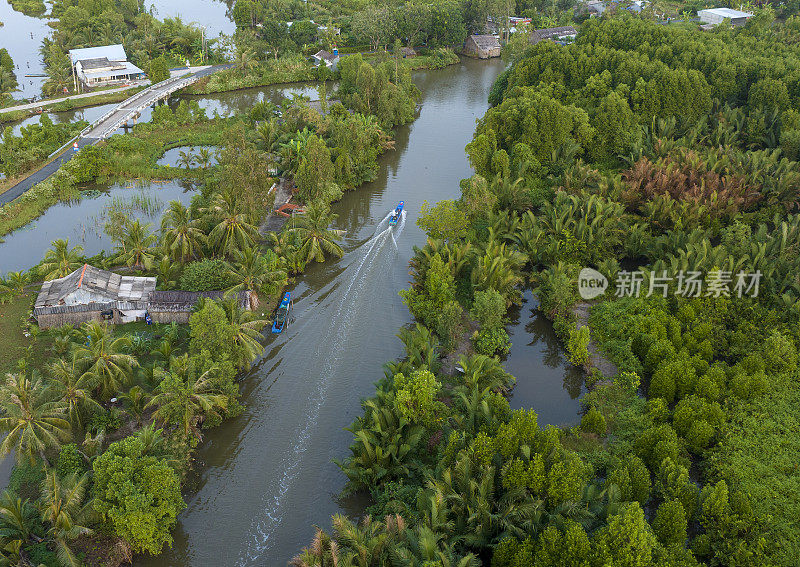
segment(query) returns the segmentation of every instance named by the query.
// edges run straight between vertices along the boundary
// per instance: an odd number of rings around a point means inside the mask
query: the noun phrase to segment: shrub
[[[569,361],[576,366],[585,366],[589,363],[590,357],[588,346],[590,339],[590,334],[588,326],[584,325],[583,327],[570,329],[569,340],[568,339],[567,349],[569,353]]]
[[[494,329],[500,328],[503,326],[506,309],[505,299],[497,290],[490,288],[484,291],[477,291],[474,296],[473,306],[469,313],[478,321],[483,328]]]
[[[181,288],[188,291],[206,291],[223,290],[231,286],[230,267],[228,263],[221,259],[206,259],[193,262],[187,265],[180,279]]]
[[[114,431],[121,426],[121,419],[118,410],[113,408],[108,411],[100,411],[94,414],[91,418],[88,425],[87,430],[95,434],[101,431],[109,432]]]
[[[624,371],[614,378],[614,383],[620,387],[624,391],[632,395],[636,393],[639,387],[641,380],[637,373],[633,372]]]
[[[186,506],[181,495],[179,478],[175,472],[164,460],[148,454],[142,440],[137,437],[128,437],[109,446],[108,450],[93,462],[95,486],[94,509],[111,522],[117,535],[128,541],[135,552],[159,553],[165,544],[171,545],[172,539],[170,532],[176,521],[176,516]]]
[[[437,414],[442,405],[436,400],[441,385],[429,370],[417,370],[407,377],[401,373],[394,376],[394,385],[397,391],[394,403],[396,411],[403,416],[410,422],[424,424],[430,426],[434,425],[438,419]]]
[[[682,504],[679,501],[673,500],[663,502],[658,508],[652,523],[653,530],[661,543],[667,546],[674,545],[683,545],[687,537],[687,522],[686,513]]]
[[[605,418],[597,408],[593,406],[586,413],[582,418],[580,426],[581,430],[588,433],[594,433],[600,435],[604,435],[606,432],[606,422]]]
[[[765,342],[763,347],[765,365],[767,370],[774,373],[791,372],[797,369],[797,351],[794,344],[790,338],[782,334],[774,329]]]
[[[474,338],[474,346],[477,353],[491,356],[497,353],[504,354],[508,353],[511,346],[511,342],[508,334],[504,328],[496,328],[494,329],[481,329]]]
[[[74,443],[71,443],[63,446],[60,450],[56,468],[58,475],[64,477],[75,472],[79,474],[85,471],[85,468],[83,459]]]

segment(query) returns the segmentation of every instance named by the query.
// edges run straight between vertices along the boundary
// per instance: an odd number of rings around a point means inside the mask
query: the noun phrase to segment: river
[[[410,322],[410,316],[397,293],[408,285],[408,263],[415,247],[425,244],[425,234],[414,224],[421,202],[459,197],[459,181],[472,173],[463,149],[472,137],[476,120],[485,113],[489,88],[503,68],[502,61],[467,61],[440,71],[417,73],[415,79],[423,94],[421,115],[413,124],[397,129],[397,148],[382,157],[378,179],[348,194],[333,207],[339,216],[334,227],[347,231],[344,240],[345,256],[339,261],[311,266],[292,291],[295,302],[292,323],[282,335],[269,335],[264,357],[242,383],[245,414],[209,432],[198,452],[198,476],[194,492],[187,495],[188,508],[180,515],[173,548],[155,558],[142,558],[136,563],[143,567],[283,565],[313,538],[314,525],[329,527],[331,514],[357,510],[360,503],[338,501],[346,480],[331,459],[345,457],[353,435],[343,429],[361,413],[359,400],[372,394],[385,362],[402,355],[402,345],[395,335],[400,327]],[[403,227],[386,231],[385,216],[401,199],[406,201],[408,213]],[[577,405],[570,403],[560,409],[552,408],[546,423],[575,422]],[[539,386],[560,391],[564,388],[561,378]],[[528,341],[521,338],[523,350]]]
[[[415,73],[415,79],[422,92],[422,110],[416,122],[396,130],[396,149],[381,157],[378,179],[348,194],[332,208],[339,216],[334,226],[345,231],[343,259],[310,266],[292,289],[295,305],[292,323],[282,335],[268,335],[265,355],[242,382],[244,414],[208,432],[197,453],[197,474],[186,496],[188,508],[180,515],[173,548],[158,557],[137,559],[137,565],[148,567],[283,565],[313,538],[314,525],[329,527],[332,513],[361,511],[364,502],[338,500],[346,479],[331,460],[346,457],[353,436],[343,429],[361,413],[360,400],[371,395],[384,363],[403,354],[397,331],[412,320],[397,292],[408,286],[408,263],[415,247],[425,244],[425,234],[414,224],[423,199],[431,202],[460,196],[459,181],[473,174],[463,149],[473,135],[476,120],[484,114],[491,85],[504,66],[500,60],[481,61],[467,60],[443,70]],[[509,328],[514,344],[505,364],[520,382],[512,398],[513,407],[531,407],[541,413],[540,424],[576,423],[579,392],[549,325],[536,314],[531,294],[526,294],[527,304],[513,314]],[[0,268],[23,268],[24,256],[39,259],[52,238],[71,236],[72,244],[84,238],[83,227],[110,197],[133,190],[118,185],[108,194],[73,207],[58,205],[49,216],[8,237],[0,252],[7,255]],[[271,87],[198,98],[204,108],[221,114],[245,110],[258,100],[279,101],[280,97],[299,92],[315,97],[309,87]],[[385,216],[401,199],[406,201],[408,213],[401,226],[387,231]],[[168,185],[154,196],[188,198],[177,185]],[[106,247],[100,240],[91,244],[92,250]]]

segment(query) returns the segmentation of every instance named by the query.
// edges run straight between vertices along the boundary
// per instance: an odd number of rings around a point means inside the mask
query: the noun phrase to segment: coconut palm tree
[[[327,253],[336,257],[342,257],[345,251],[334,241],[340,239],[340,234],[328,228],[337,216],[331,213],[328,205],[324,203],[314,203],[307,208],[305,214],[298,219],[296,226],[286,231],[298,236],[302,243],[300,250],[300,257],[307,263],[313,260],[323,262]]]
[[[57,394],[67,407],[70,424],[75,431],[82,428],[82,416],[93,411],[102,411],[102,407],[92,396],[91,392],[97,385],[94,375],[83,372],[76,357],[72,356],[70,362],[62,358],[49,365],[49,372],[53,380],[52,385]]]
[[[148,223],[143,226],[138,219],[132,222],[130,221],[126,222],[121,234],[116,239],[117,258],[127,266],[142,269],[149,269],[153,266],[155,257],[155,251],[153,247],[157,239],[156,235],[150,232],[149,227],[152,226]]]
[[[258,234],[258,228],[249,222],[246,214],[239,212],[235,202],[235,196],[231,194],[217,194],[208,210],[217,220],[216,224],[209,234],[209,242],[218,252],[227,256],[232,256],[236,251],[254,246]]]
[[[70,425],[66,418],[67,414],[66,404],[59,400],[52,389],[46,387],[35,373],[30,379],[24,374],[20,373],[15,375],[7,375],[5,383],[0,389],[0,408],[4,417],[0,417],[0,430],[8,434],[0,445],[0,455],[4,456],[14,450],[18,459],[26,459],[32,463],[37,455],[47,462],[46,450],[58,448],[71,437]]]
[[[207,240],[206,236],[198,226],[198,220],[193,218],[191,209],[182,205],[179,201],[171,201],[161,220],[162,243],[166,251],[172,259],[184,263],[199,256]]]
[[[269,250],[262,254],[255,248],[247,248],[235,254],[236,261],[230,270],[230,278],[233,284],[227,292],[234,294],[243,291],[251,291],[250,302],[250,309],[256,309],[259,303],[258,293],[270,295],[275,293],[279,288],[287,284],[287,273],[279,267],[280,260],[274,251]]]
[[[69,542],[79,536],[91,534],[92,530],[86,526],[92,516],[93,510],[91,501],[84,503],[84,499],[88,482],[88,477],[86,473],[79,475],[72,473],[61,479],[55,469],[50,469],[46,474],[41,486],[40,512],[42,520],[49,524],[48,534],[55,543],[58,561],[65,567],[79,567],[83,564],[69,547]]]
[[[163,377],[156,390],[156,394],[144,407],[156,407],[152,417],[163,423],[177,426],[188,440],[191,434],[198,440],[200,439],[198,425],[206,414],[218,414],[218,411],[226,408],[228,399],[214,388],[212,380],[216,368],[211,368],[202,373],[197,371],[187,354],[181,357],[173,358],[168,371],[161,371]]]
[[[9,559],[11,564],[19,560],[20,549],[29,539],[33,530],[37,515],[34,507],[27,498],[23,500],[17,494],[5,489],[0,497],[0,534],[5,545],[0,553],[0,558]]]
[[[222,301],[222,306],[226,313],[229,322],[233,329],[234,343],[242,349],[243,358],[238,366],[249,369],[251,364],[263,353],[263,337],[260,331],[267,325],[267,320],[261,318],[251,311],[246,311],[241,308],[237,298],[227,298]]]
[[[202,169],[206,169],[210,164],[212,157],[211,151],[207,148],[200,148],[197,155],[195,157],[196,162]]]
[[[241,75],[244,76],[250,71],[256,68],[258,64],[253,50],[249,49],[242,49],[237,52],[234,65]]]
[[[183,166],[183,168],[189,170],[196,160],[196,156],[190,151],[188,152],[181,150],[179,153],[179,157],[177,161],[179,165]]]
[[[138,365],[134,356],[124,353],[130,346],[130,339],[126,337],[113,337],[105,326],[94,320],[86,324],[83,329],[87,336],[86,343],[75,345],[74,354],[78,363],[90,379],[95,380],[103,398],[108,399],[122,390],[122,386],[128,382],[132,376],[132,369]]]
[[[22,295],[25,291],[25,289],[29,282],[29,275],[25,272],[17,271],[15,272],[8,272],[5,282],[5,285],[11,289],[12,293],[16,296]]]

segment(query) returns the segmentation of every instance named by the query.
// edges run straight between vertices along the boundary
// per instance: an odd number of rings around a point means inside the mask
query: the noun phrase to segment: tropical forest
[[[695,1],[662,2],[446,0],[332,3],[325,0],[156,1],[12,0],[0,7],[0,359],[0,567],[208,566],[385,567],[794,567],[800,554],[800,20],[796,2],[725,5]],[[141,71],[100,86],[86,78],[103,65]]]

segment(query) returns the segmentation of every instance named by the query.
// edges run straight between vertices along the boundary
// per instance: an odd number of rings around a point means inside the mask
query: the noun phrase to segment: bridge
[[[144,109],[166,99],[175,92],[217,71],[231,67],[229,64],[206,67],[190,74],[174,77],[150,86],[127,99],[88,126],[79,134],[49,156],[51,158],[59,154],[71,144],[76,143],[79,148],[88,145],[92,145],[113,135],[122,125],[138,116]],[[0,206],[7,204],[20,196],[55,173],[60,167],[74,155],[73,151],[67,149],[67,152],[23,180],[0,195]]]

